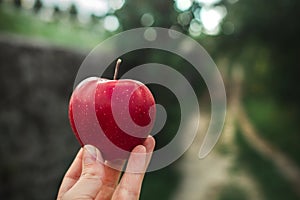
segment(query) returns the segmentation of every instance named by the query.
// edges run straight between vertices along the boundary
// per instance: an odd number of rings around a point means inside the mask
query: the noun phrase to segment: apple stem
[[[115,70],[113,78],[113,80],[117,80],[118,70],[119,72],[119,67],[122,61],[120,58],[119,58],[116,63]]]

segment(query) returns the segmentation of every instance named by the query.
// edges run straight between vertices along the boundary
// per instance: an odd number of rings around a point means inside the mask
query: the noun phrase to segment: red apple
[[[151,92],[143,83],[135,80],[127,79],[115,80],[120,62],[119,58],[116,67],[114,80],[110,80],[102,78],[94,77],[88,78],[82,81],[74,90],[69,103],[69,119],[74,133],[81,145],[90,144],[94,145],[102,152],[104,159],[108,160],[121,159],[126,159],[133,148],[138,145],[143,143],[147,136],[149,135],[154,124],[155,112],[155,101]]]

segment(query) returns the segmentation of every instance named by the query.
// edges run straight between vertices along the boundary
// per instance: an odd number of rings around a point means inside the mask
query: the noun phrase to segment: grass
[[[58,18],[50,22],[46,22],[41,19],[38,13],[35,14],[30,11],[18,9],[12,7],[8,5],[2,4],[0,7],[0,32],[5,33],[10,33],[17,34],[31,38],[38,38],[49,42],[56,45],[82,49],[90,49],[109,36],[109,34],[102,29],[100,25],[88,24],[84,26],[75,21],[72,21],[66,17]]]

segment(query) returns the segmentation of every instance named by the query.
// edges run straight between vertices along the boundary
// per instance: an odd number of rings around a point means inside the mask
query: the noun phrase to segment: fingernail
[[[91,145],[85,145],[84,148],[85,149],[84,156],[84,163],[87,164],[91,164],[95,162],[97,158],[97,151],[95,147]]]
[[[150,146],[149,142],[147,142],[142,145],[146,146],[144,147],[149,150],[151,146]]]
[[[146,150],[145,146],[141,145],[137,145],[139,146],[135,147],[130,156],[128,162],[126,170],[126,172],[133,173],[143,173],[145,172],[146,164],[147,157]]]
[[[153,146],[152,141],[149,141],[154,139],[152,138],[153,137],[149,135],[147,139],[148,139],[148,142],[146,139],[146,143],[145,141],[143,145],[144,146],[146,147],[146,151],[148,151],[154,147],[152,146],[152,144]]]

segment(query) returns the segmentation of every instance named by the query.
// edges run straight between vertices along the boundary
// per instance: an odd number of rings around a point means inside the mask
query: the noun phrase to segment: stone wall
[[[13,200],[30,199],[32,200],[55,199],[62,177],[80,146],[73,135],[68,120],[68,103],[76,73],[84,57],[84,53],[76,52],[33,41],[24,40],[19,38],[1,36],[0,41],[0,151],[0,199],[9,199]]]

